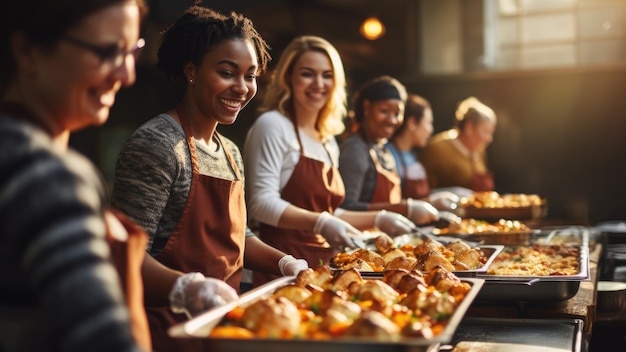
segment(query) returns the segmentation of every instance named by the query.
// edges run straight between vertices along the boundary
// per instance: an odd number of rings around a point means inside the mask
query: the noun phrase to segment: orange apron
[[[128,237],[126,241],[120,241],[112,232],[116,228],[107,224],[107,234],[106,238],[111,250],[112,261],[119,275],[122,288],[130,315],[132,334],[139,346],[146,351],[152,351],[151,346],[150,334],[144,305],[143,282],[141,275],[141,269],[145,253],[148,236],[143,229],[134,223],[121,213],[114,210],[109,210],[112,214],[118,218],[128,233]]]
[[[200,174],[195,146],[189,123],[184,113],[184,109],[179,105],[176,110],[186,135],[192,161],[193,172],[190,191],[181,218],[162,251],[156,256],[157,260],[170,268],[184,272],[199,272],[208,277],[222,279],[238,291],[242,274],[246,221],[247,217],[244,196],[244,189],[239,171],[230,154],[220,141],[232,168],[235,172],[238,180],[234,181],[222,179]],[[169,338],[166,330],[173,325],[188,320],[186,315],[173,313],[169,307],[147,308],[154,349],[160,352],[170,352],[197,351],[202,349],[202,340]]]
[[[337,207],[342,203],[345,196],[345,188],[337,167],[328,165],[321,161],[305,157],[302,144],[295,119],[292,120],[300,148],[300,157],[290,178],[281,192],[281,198],[289,202],[293,205],[308,210],[318,212],[326,211],[332,214]],[[316,234],[311,231],[284,229],[261,223],[259,230],[259,236],[262,241],[286,253],[306,260],[311,267],[316,267],[320,264],[328,264],[330,259],[339,252],[332,248],[321,234]],[[278,277],[254,271],[253,276],[253,284],[257,286]]]
[[[377,172],[376,186],[370,203],[385,203],[396,204],[401,202],[402,198],[402,193],[400,183],[400,178],[395,172],[384,169],[380,163],[374,149],[370,147],[369,151]]]

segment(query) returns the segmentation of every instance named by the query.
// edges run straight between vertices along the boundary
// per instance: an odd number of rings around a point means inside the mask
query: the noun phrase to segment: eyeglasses
[[[116,44],[100,46],[75,38],[71,36],[66,35],[61,38],[71,44],[90,51],[98,57],[100,61],[100,64],[109,63],[115,68],[122,66],[127,56],[131,54],[136,62],[142,50],[145,46],[145,40],[141,37],[134,46],[128,51],[122,49]]]

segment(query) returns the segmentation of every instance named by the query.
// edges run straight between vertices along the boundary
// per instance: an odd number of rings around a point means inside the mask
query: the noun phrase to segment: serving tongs
[[[432,226],[436,228],[449,228],[453,229],[456,227],[460,227],[462,222],[462,218],[455,214],[451,212],[447,211],[438,211],[439,219],[424,225],[425,226]]]

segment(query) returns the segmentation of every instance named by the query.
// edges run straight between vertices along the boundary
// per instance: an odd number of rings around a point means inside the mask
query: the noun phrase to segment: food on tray
[[[259,299],[246,306],[239,306],[229,312],[211,332],[209,336],[219,338],[253,338],[327,340],[348,337],[365,337],[379,341],[397,341],[404,337],[433,338],[444,330],[450,318],[471,289],[471,284],[462,281],[452,273],[440,267],[423,274],[419,272],[400,269],[385,272],[381,279],[364,279],[357,270],[334,272],[327,266],[301,271],[293,283],[276,289],[270,296]]]
[[[455,241],[447,245],[428,239],[417,244],[408,243],[396,248],[393,241],[387,234],[378,236],[374,241],[377,250],[360,249],[350,253],[344,252],[338,254],[331,259],[331,266],[336,269],[345,270],[353,269],[363,272],[379,272],[387,270],[404,269],[408,270],[429,271],[440,265],[448,271],[473,270],[485,265],[488,259],[480,248],[473,248],[461,240]]]
[[[490,222],[485,220],[471,219],[463,219],[460,224],[452,224],[445,228],[437,229],[433,229],[433,234],[441,235],[446,234],[489,234],[513,232],[525,232],[532,231],[525,223],[519,220],[514,220],[500,219],[496,222]]]
[[[478,208],[516,208],[540,206],[544,203],[541,197],[535,194],[501,194],[491,191],[493,192],[476,192],[470,196],[461,198],[459,202],[459,206],[470,206]]]
[[[488,269],[487,274],[491,275],[506,276],[566,276],[575,275],[579,272],[580,254],[580,248],[560,245],[545,245],[535,244],[530,246],[506,247],[494,260]]]

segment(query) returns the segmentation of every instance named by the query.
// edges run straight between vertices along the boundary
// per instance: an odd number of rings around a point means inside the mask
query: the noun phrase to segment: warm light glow
[[[371,40],[375,40],[383,36],[385,32],[385,27],[379,19],[375,17],[370,17],[365,20],[362,24],[360,28],[360,33],[367,39]]]

